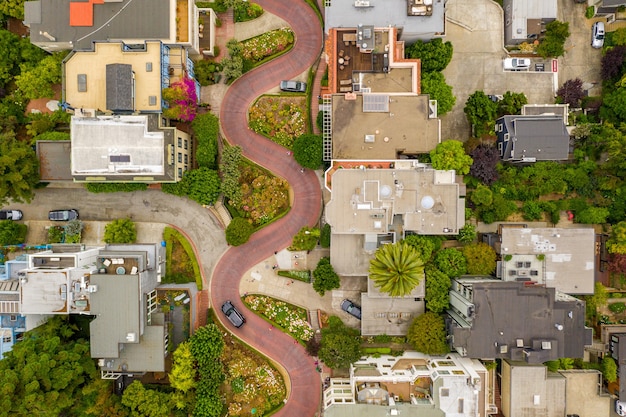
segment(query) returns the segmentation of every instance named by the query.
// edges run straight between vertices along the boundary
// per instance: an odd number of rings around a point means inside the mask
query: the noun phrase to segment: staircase
[[[322,341],[321,340],[321,335],[319,319],[319,310],[308,310],[307,315],[308,313],[308,320],[311,325],[312,329],[314,333],[314,339],[318,342]]]

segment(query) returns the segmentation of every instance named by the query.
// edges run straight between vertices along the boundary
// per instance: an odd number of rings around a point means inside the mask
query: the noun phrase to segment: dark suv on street
[[[233,325],[238,328],[242,326],[246,321],[242,314],[232,305],[231,301],[227,301],[223,303],[221,309],[222,311]]]
[[[352,301],[346,299],[342,301],[341,305],[341,309],[351,315],[360,320],[361,318],[361,310],[360,306],[355,305]]]

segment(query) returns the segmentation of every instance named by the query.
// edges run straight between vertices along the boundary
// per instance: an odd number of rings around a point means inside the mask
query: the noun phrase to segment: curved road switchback
[[[240,300],[239,285],[240,279],[251,268],[277,251],[290,245],[292,238],[303,226],[317,224],[321,208],[321,192],[319,180],[313,171],[300,172],[300,167],[286,149],[248,129],[248,109],[256,98],[279,84],[280,80],[293,78],[308,70],[320,54],[322,46],[322,29],[316,13],[304,1],[256,0],[265,10],[274,14],[288,22],[295,34],[295,46],[286,54],[242,76],[230,86],[220,106],[220,116],[223,133],[230,143],[242,147],[243,155],[288,181],[292,191],[292,204],[290,212],[286,216],[254,234],[244,246],[230,248],[217,263],[211,281],[210,297],[213,308],[218,309],[225,300],[231,300],[240,311],[247,311]],[[288,376],[287,381],[288,399],[284,407],[274,415],[284,417],[312,417],[318,413],[321,395],[320,378],[313,359],[306,354],[304,348],[287,335],[269,326],[264,320],[249,311],[246,315],[247,324],[236,330],[228,321],[222,321],[234,334],[280,364]],[[217,313],[221,321],[224,315]]]

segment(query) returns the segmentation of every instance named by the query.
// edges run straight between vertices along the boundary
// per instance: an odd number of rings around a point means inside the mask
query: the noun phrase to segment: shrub
[[[24,224],[16,223],[11,220],[4,220],[0,222],[0,245],[4,246],[7,245],[15,245],[24,243],[27,232],[27,226]]]
[[[117,219],[109,223],[105,226],[104,241],[107,243],[133,243],[136,241],[137,235],[135,224],[130,218],[124,218],[122,219]]]
[[[236,217],[230,223],[226,229],[225,234],[226,240],[228,244],[234,246],[238,246],[243,244],[247,242],[254,231],[253,227],[247,220],[242,218]]]
[[[64,231],[63,227],[59,226],[52,226],[48,229],[47,236],[47,243],[51,244],[55,243],[59,243],[63,242],[64,232]]]
[[[528,221],[532,221],[542,219],[543,211],[540,205],[537,201],[525,201],[521,207],[523,218]]]
[[[466,243],[470,243],[472,242],[476,239],[477,235],[476,228],[473,224],[467,223],[459,230],[458,238],[457,238],[459,242]]]
[[[331,228],[330,224],[325,224],[322,228],[320,234],[320,246],[323,248],[329,248],[331,243]]]
[[[587,6],[585,13],[585,17],[588,19],[592,19],[595,15],[595,7],[593,6],[589,6],[588,8]]]
[[[214,115],[210,113],[206,113],[201,115],[200,115],[194,119],[191,126],[193,130],[197,142],[196,159],[198,166],[211,169],[216,169],[217,165],[218,145],[217,145],[219,130],[219,119]]]
[[[576,108],[580,107],[582,99],[586,96],[583,90],[583,81],[579,78],[567,80],[557,91],[557,96],[561,99],[564,104],[569,104],[570,108]]]
[[[89,192],[96,193],[102,193],[125,192],[143,191],[147,189],[148,185],[144,183],[87,183],[86,188]]]
[[[323,144],[321,135],[304,134],[295,139],[293,146],[294,158],[300,165],[306,168],[315,169],[319,168],[321,166],[323,158]]]
[[[317,265],[316,269],[313,272],[314,281],[313,282],[313,289],[322,296],[324,296],[325,292],[331,290],[340,288],[340,279],[334,270],[330,262],[329,258],[321,258]]]
[[[507,262],[512,260],[512,255],[510,254],[506,254],[504,257],[504,261],[508,261]]]
[[[626,304],[622,302],[618,302],[614,303],[610,303],[608,307],[610,311],[616,314],[618,314],[623,313],[626,309]]]

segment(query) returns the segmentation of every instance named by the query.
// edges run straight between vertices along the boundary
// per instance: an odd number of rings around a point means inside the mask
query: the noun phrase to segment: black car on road
[[[222,311],[233,325],[238,328],[242,326],[246,321],[242,314],[232,305],[231,301],[227,301],[223,303],[221,309]]]
[[[50,221],[67,221],[74,220],[78,219],[79,215],[78,211],[75,209],[61,209],[59,210],[54,210],[50,211],[48,217]]]

